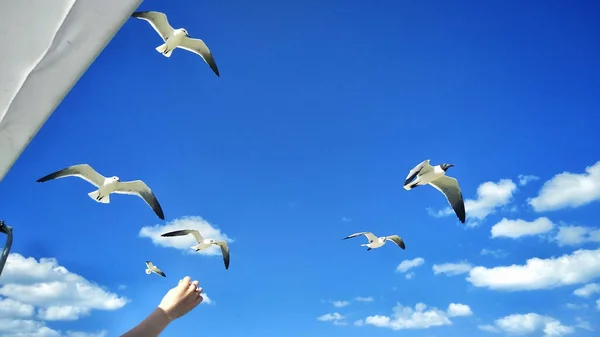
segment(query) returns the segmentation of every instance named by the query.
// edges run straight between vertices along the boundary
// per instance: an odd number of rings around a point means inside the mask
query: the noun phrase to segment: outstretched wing
[[[370,232],[359,232],[350,235],[344,238],[343,240],[356,237],[362,235],[366,236],[370,243],[371,242],[377,240],[377,237]]]
[[[117,187],[114,193],[121,194],[137,195],[143,199],[154,211],[158,217],[162,220],[164,220],[164,214],[162,209],[157,199],[152,191],[144,182],[140,180],[125,182],[118,182]]]
[[[200,243],[204,241],[204,239],[200,233],[196,230],[184,229],[186,230],[178,230],[161,234],[161,237],[168,237],[181,236],[189,234],[192,234],[198,243]]]
[[[391,236],[387,236],[386,239],[392,241],[404,250],[405,248],[405,244],[403,240],[400,236],[396,235],[389,235]]]
[[[197,39],[185,37],[184,36],[178,47],[187,50],[196,54],[202,57],[203,59],[210,67],[217,76],[220,76],[218,68],[211,53],[209,49],[206,45],[201,39]]]
[[[146,265],[148,269],[153,270],[154,266],[151,261],[146,261]]]
[[[47,175],[37,180],[37,182],[41,183],[49,180],[62,178],[70,176],[75,176],[85,180],[97,187],[104,185],[105,177],[100,174],[96,171],[88,164],[78,164],[60,170]]]
[[[170,25],[165,14],[161,12],[151,11],[141,11],[135,12],[130,16],[147,21],[153,28],[161,37],[164,41],[173,34],[174,29]]]
[[[423,173],[423,174],[433,169],[433,167],[429,164],[430,160],[428,159],[415,166],[413,169],[411,169],[406,178],[404,184],[405,186],[411,182],[413,180],[414,180],[419,173]]]
[[[466,215],[465,207],[461,190],[459,186],[458,181],[454,178],[447,176],[443,176],[429,183],[431,185],[445,195],[448,201],[461,223],[465,223]]]
[[[220,246],[222,254],[225,267],[226,271],[228,269],[230,261],[230,255],[228,246],[226,242],[224,241],[219,241],[215,243],[216,245]]]
[[[155,266],[154,267],[153,271],[157,274],[163,277],[166,277],[166,275],[162,270]]]

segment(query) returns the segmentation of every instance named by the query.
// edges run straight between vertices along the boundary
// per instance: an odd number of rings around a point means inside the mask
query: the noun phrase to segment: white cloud
[[[77,274],[70,272],[54,258],[27,258],[17,253],[11,253],[8,258],[2,276],[2,284],[0,288],[0,335],[4,337],[30,336],[55,337],[106,336],[106,331],[102,331],[93,333],[72,331],[61,332],[47,326],[47,321],[60,321],[75,320],[90,313],[94,310],[110,311],[119,309],[127,303],[127,299],[107,291],[102,287]]]
[[[472,314],[470,309],[467,305],[451,303],[447,311],[443,311],[436,308],[429,308],[423,303],[417,303],[414,308],[402,306],[399,302],[393,309],[393,315],[389,316],[378,315],[370,316],[364,319],[364,324],[376,326],[376,327],[387,328],[394,330],[415,329],[425,329],[436,326],[451,325],[452,321],[448,318],[452,315],[464,316]]]
[[[499,332],[499,331],[500,330],[493,325],[487,324],[485,325],[479,325],[478,328],[479,329],[483,331],[490,332],[494,333]]]
[[[600,300],[599,298],[596,302],[596,306],[599,311],[600,309]]]
[[[207,305],[215,304],[215,301],[214,301],[209,297],[207,293],[203,292],[202,293],[201,295],[203,299],[201,303],[202,304],[209,304]]]
[[[530,222],[521,219],[511,220],[504,218],[491,228],[491,238],[497,238],[502,237],[514,239],[526,236],[530,236],[537,235],[551,231],[554,227],[554,225],[547,217],[541,217]]]
[[[576,317],[576,325],[574,325],[578,328],[590,331],[593,331],[593,329],[590,323],[580,317]]]
[[[556,175],[545,183],[536,197],[529,199],[528,202],[533,208],[537,212],[556,210],[566,208],[574,208],[579,207],[600,199],[600,160],[591,166],[585,168],[585,173],[574,173],[564,172]]]
[[[191,254],[196,253],[206,255],[221,255],[220,248],[215,245],[212,247],[197,252],[191,249],[192,246],[196,245],[196,241],[192,235],[173,237],[161,237],[160,235],[167,232],[184,229],[195,229],[199,231],[203,237],[218,240],[223,240],[229,242],[234,242],[226,234],[221,232],[221,230],[215,227],[199,216],[188,216],[176,219],[164,225],[159,225],[142,227],[139,233],[139,237],[146,237],[151,239],[154,244],[158,246],[175,248]]]
[[[471,264],[465,261],[460,261],[462,262],[454,263],[434,264],[432,268],[435,275],[441,274],[445,274],[448,276],[453,276],[461,274],[468,273],[473,267]]]
[[[447,313],[449,317],[456,317],[471,316],[472,314],[471,308],[467,305],[455,303],[451,303],[448,308]]]
[[[29,318],[34,315],[35,307],[31,305],[22,303],[9,298],[0,298],[0,319],[7,318]]]
[[[519,185],[524,186],[533,181],[539,180],[540,178],[534,175],[518,175]]]
[[[120,285],[116,288],[119,290],[123,290],[127,288],[127,286],[123,284]]]
[[[371,296],[367,297],[356,297],[354,300],[358,302],[373,302],[374,300],[375,299]]]
[[[528,313],[526,314],[512,314],[496,320],[493,325],[485,325],[479,326],[479,329],[490,332],[498,332],[502,331],[508,334],[520,335],[538,333],[543,332],[545,337],[561,337],[572,333],[575,331],[574,327],[562,325],[561,322],[554,318],[533,313]]]
[[[482,255],[489,255],[493,256],[497,258],[502,258],[508,256],[508,252],[505,251],[500,249],[494,250],[483,248],[480,253]]]
[[[557,234],[555,238],[559,246],[573,246],[580,245],[586,243],[592,242],[596,243],[600,242],[600,229],[590,228],[592,227],[572,226],[560,226]]]
[[[584,309],[588,307],[586,304],[582,304],[566,303],[565,307],[566,306],[569,309],[575,310],[580,309]]]
[[[416,274],[413,272],[408,272],[410,273],[406,273],[405,276],[406,279],[410,279],[409,280],[414,278]]]
[[[477,199],[465,199],[465,206],[467,217],[467,225],[471,227],[475,226],[489,215],[495,212],[497,208],[507,205],[511,200],[514,193],[517,189],[516,184],[510,179],[500,179],[497,183],[489,181],[482,184],[477,188]],[[446,216],[454,214],[454,211],[449,207],[436,212],[431,212],[429,213],[435,216]]]
[[[335,325],[345,325],[347,324],[345,316],[342,315],[337,312],[333,312],[335,313],[328,313],[321,316],[317,318],[318,321],[327,322],[331,322]]]
[[[397,266],[396,271],[402,273],[404,273],[413,268],[415,268],[420,266],[424,264],[424,259],[420,257],[410,260],[404,260]]]
[[[341,221],[344,222],[350,222],[353,220],[350,218],[346,217],[342,217]]]
[[[600,249],[595,250],[578,250],[570,254],[545,259],[533,258],[528,259],[524,265],[503,266],[488,268],[481,266],[474,267],[469,273],[467,280],[477,287],[486,287],[493,290],[515,291],[522,290],[550,289],[562,286],[586,283],[600,276]]]
[[[364,324],[364,320],[360,319],[358,320],[356,320],[353,324],[356,326],[364,326],[365,322]]]
[[[587,298],[594,294],[599,293],[600,293],[600,284],[598,283],[589,283],[584,286],[573,291],[573,294],[580,297],[584,297]]]
[[[346,301],[332,301],[331,304],[335,307],[339,308],[344,307],[350,305],[350,302]]]

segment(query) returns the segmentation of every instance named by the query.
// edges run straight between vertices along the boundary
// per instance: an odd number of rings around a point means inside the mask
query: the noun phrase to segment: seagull
[[[118,176],[104,177],[87,164],[77,164],[63,169],[47,175],[37,180],[40,183],[50,180],[72,176],[78,177],[87,181],[99,189],[88,194],[91,198],[100,203],[110,203],[110,193],[136,195],[142,198],[154,211],[161,220],[164,220],[164,213],[159,203],[151,189],[141,180],[122,182]]]
[[[153,264],[151,261],[146,261],[146,264],[147,268],[145,271],[148,275],[152,273],[154,273],[163,277],[166,277],[165,273],[160,269],[154,265]]]
[[[461,223],[465,223],[466,213],[462,193],[457,180],[455,178],[445,175],[448,168],[456,166],[453,164],[444,164],[433,166],[430,165],[430,160],[428,159],[415,166],[409,173],[404,183],[404,190],[410,190],[416,187],[429,184],[445,195]]]
[[[183,28],[175,29],[168,22],[166,14],[155,11],[140,11],[132,13],[132,17],[147,21],[161,37],[164,43],[155,49],[166,57],[170,57],[174,49],[181,48],[194,53],[202,57],[205,62],[207,63],[217,76],[220,76],[217,66],[210,51],[204,42],[200,39],[190,38],[187,30]]]
[[[181,236],[189,234],[193,235],[197,242],[197,245],[190,247],[196,251],[199,251],[211,247],[212,245],[216,245],[220,246],[223,258],[225,269],[228,269],[230,261],[230,257],[228,245],[225,241],[218,241],[211,239],[204,239],[198,230],[184,229],[186,230],[178,230],[162,234],[161,237],[168,237]]]
[[[381,247],[388,241],[392,241],[397,245],[404,250],[405,248],[405,244],[403,240],[400,236],[396,235],[385,236],[381,237],[376,237],[373,233],[369,232],[357,232],[359,233],[352,234],[344,238],[343,240],[356,237],[362,235],[366,236],[370,243],[366,244],[362,244],[360,245],[368,247],[367,251],[372,249]]]

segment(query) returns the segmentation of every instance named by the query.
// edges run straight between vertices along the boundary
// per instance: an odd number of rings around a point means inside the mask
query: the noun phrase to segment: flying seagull
[[[146,261],[146,264],[147,268],[145,272],[149,275],[149,274],[154,273],[163,277],[166,277],[165,273],[160,269],[154,265],[153,264],[151,261]]]
[[[449,168],[454,166],[454,164],[444,164],[433,166],[430,165],[430,160],[428,159],[415,166],[409,173],[404,183],[404,190],[410,190],[416,187],[429,184],[445,195],[461,223],[465,223],[466,213],[462,193],[457,180],[454,178],[446,175],[446,172]]]
[[[155,49],[166,57],[170,57],[174,49],[181,48],[194,53],[202,57],[205,62],[207,63],[217,76],[220,76],[219,71],[212,55],[209,49],[201,39],[190,38],[187,30],[183,28],[175,29],[168,22],[166,14],[155,11],[141,11],[132,13],[132,17],[147,21],[161,37],[164,43]]]
[[[162,234],[161,237],[166,237],[183,236],[188,234],[192,234],[196,240],[197,244],[191,248],[198,251],[211,247],[213,245],[217,245],[221,248],[225,269],[228,269],[230,261],[230,257],[228,245],[225,241],[218,241],[211,239],[207,239],[203,238],[199,231],[188,229],[183,230],[178,230]]]
[[[400,236],[396,235],[385,236],[381,237],[376,237],[373,233],[369,232],[357,232],[359,233],[352,234],[344,238],[343,240],[356,237],[362,235],[366,236],[370,243],[360,245],[368,247],[367,251],[372,249],[381,247],[388,241],[392,241],[397,245],[404,250],[405,248],[405,244],[403,240]]]
[[[164,220],[164,213],[159,203],[151,189],[141,180],[122,182],[118,176],[104,177],[87,164],[78,164],[63,169],[47,175],[37,180],[40,183],[50,180],[72,176],[78,177],[87,181],[99,189],[88,194],[91,198],[100,203],[110,203],[110,193],[134,195],[141,197],[154,211],[161,220]]]

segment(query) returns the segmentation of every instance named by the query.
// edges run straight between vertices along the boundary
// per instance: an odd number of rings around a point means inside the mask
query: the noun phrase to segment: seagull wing
[[[78,164],[63,169],[47,175],[37,180],[37,182],[44,182],[49,180],[61,178],[71,176],[75,176],[85,180],[97,187],[104,185],[105,177],[100,174],[96,171],[88,164]]]
[[[154,266],[151,261],[146,261],[146,265],[148,269],[153,270]]]
[[[392,241],[400,247],[400,248],[405,249],[405,244],[403,240],[400,236],[396,235],[391,235],[386,237],[386,240],[388,240]]]
[[[405,186],[411,182],[419,173],[425,173],[434,168],[429,164],[430,160],[428,159],[415,166],[413,169],[411,169],[406,178],[404,184]]]
[[[174,30],[170,25],[165,14],[161,12],[151,11],[138,11],[140,12],[135,12],[130,16],[149,22],[156,32],[162,37],[163,41],[165,41],[173,34]]]
[[[185,37],[184,36],[178,47],[194,53],[202,57],[203,59],[210,67],[217,76],[220,76],[219,71],[212,55],[209,49],[204,42],[200,39],[196,39]]]
[[[125,182],[119,182],[116,189],[113,193],[121,194],[136,195],[142,198],[154,211],[158,217],[162,220],[164,220],[164,214],[162,209],[157,199],[152,191],[144,182],[140,180]]]
[[[225,269],[228,269],[230,261],[230,255],[228,246],[226,242],[224,241],[219,241],[215,243],[216,245],[220,246],[222,254],[225,267]]]
[[[159,275],[163,277],[166,277],[166,275],[162,270],[155,266],[154,265],[152,271]]]
[[[466,213],[462,193],[457,180],[454,178],[447,176],[443,176],[429,183],[432,186],[444,194],[455,212],[461,223],[465,223]]]
[[[184,229],[186,230],[178,230],[162,234],[160,235],[163,237],[168,237],[181,236],[189,234],[192,234],[198,243],[200,243],[204,241],[204,239],[200,233],[196,230]]]
[[[366,236],[370,243],[371,242],[377,240],[377,237],[370,232],[359,232],[350,235],[344,238],[343,240],[356,237],[362,235]]]

